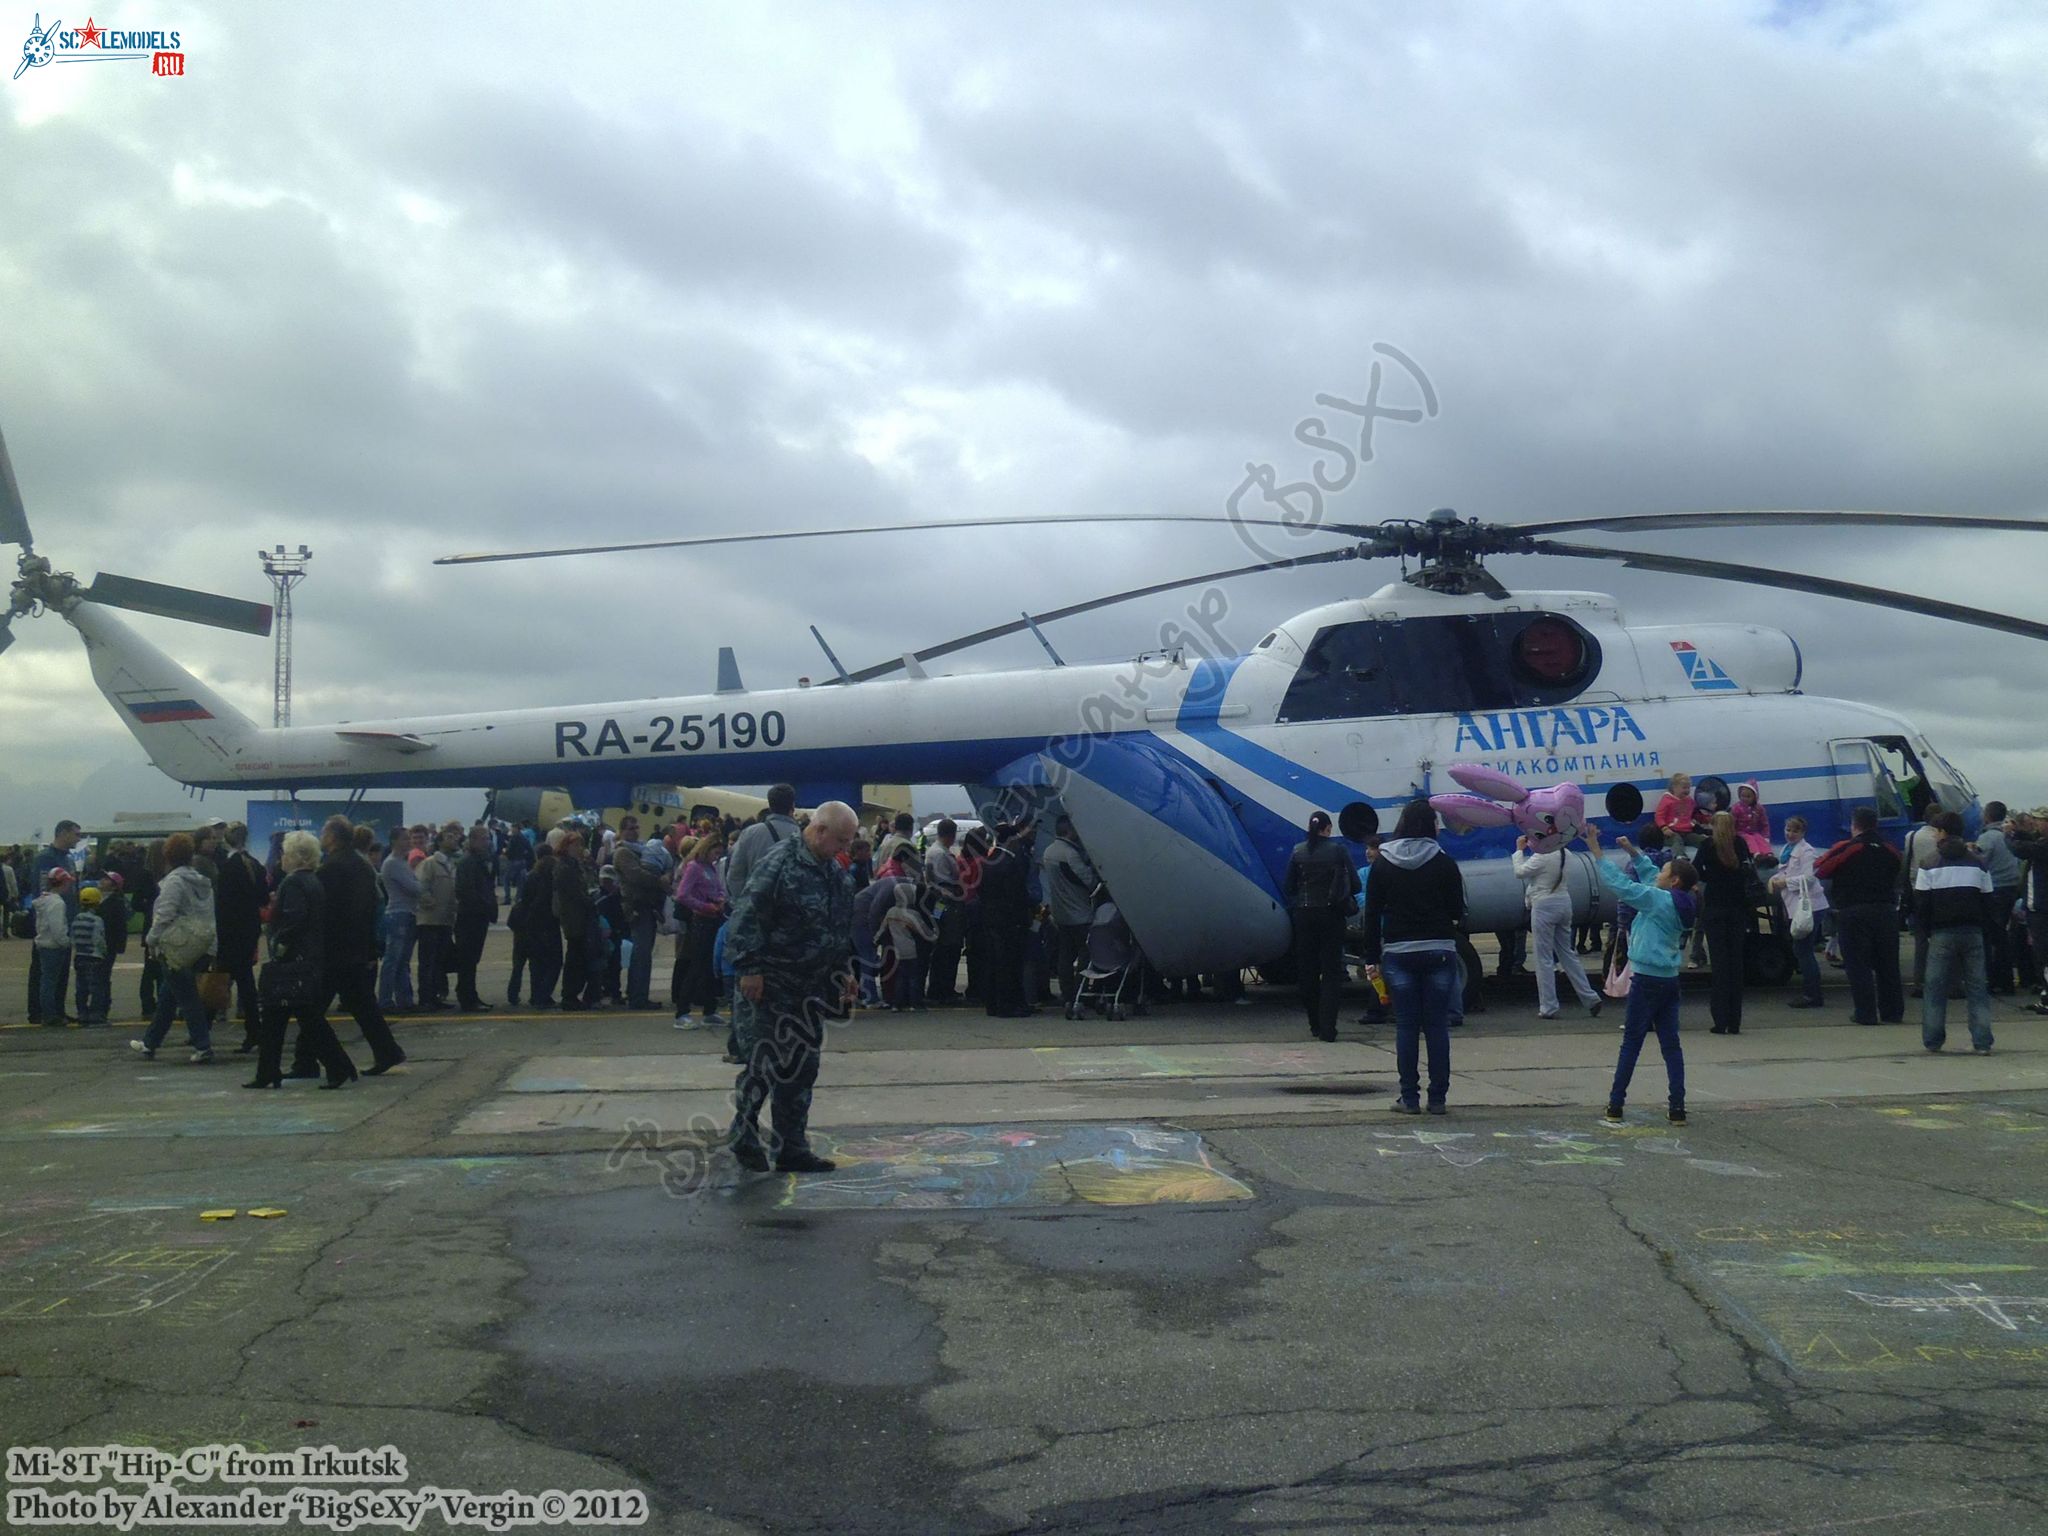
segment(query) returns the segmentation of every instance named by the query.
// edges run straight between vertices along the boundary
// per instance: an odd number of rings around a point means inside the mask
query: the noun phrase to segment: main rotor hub
[[[68,573],[56,571],[47,557],[25,552],[19,559],[17,577],[11,588],[6,615],[29,615],[39,605],[47,609],[65,611],[79,596],[81,588],[76,578]]]
[[[1482,565],[1487,554],[1514,552],[1532,547],[1533,541],[1511,529],[1461,517],[1452,509],[1439,507],[1422,520],[1394,520],[1381,524],[1375,542],[1379,552],[1419,561],[1418,568],[1405,574],[1404,580],[1420,588],[1452,595],[1483,595],[1503,599],[1509,594]]]

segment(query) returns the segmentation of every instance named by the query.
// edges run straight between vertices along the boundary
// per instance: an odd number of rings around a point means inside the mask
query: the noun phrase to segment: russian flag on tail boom
[[[197,701],[189,698],[128,703],[127,707],[140,724],[155,724],[214,719],[214,715]]]

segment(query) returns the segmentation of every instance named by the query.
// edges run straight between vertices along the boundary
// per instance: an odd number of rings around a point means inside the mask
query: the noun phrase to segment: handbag
[[[197,978],[197,991],[202,1006],[210,1013],[218,1014],[226,1011],[231,1002],[233,977],[230,971],[216,965],[201,973]]]
[[[1796,899],[1790,918],[1790,936],[1795,939],[1807,939],[1814,932],[1815,918],[1810,897],[1803,883]]]
[[[171,969],[184,969],[194,965],[212,951],[215,940],[214,927],[210,912],[188,911],[174,918],[155,939],[155,947]]]
[[[1632,982],[1632,968],[1628,960],[1624,959],[1607,973],[1601,989],[1606,997],[1617,1000],[1626,998],[1630,993]]]
[[[319,999],[314,995],[321,982],[320,971],[309,959],[295,958],[284,960],[270,960],[263,966],[258,979],[259,998],[266,1008],[293,1009],[310,1006]]]

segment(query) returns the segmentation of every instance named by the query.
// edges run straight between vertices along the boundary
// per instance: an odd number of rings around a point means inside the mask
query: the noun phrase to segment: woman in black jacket
[[[1744,943],[1753,913],[1753,868],[1749,851],[1737,834],[1733,817],[1727,810],[1713,815],[1709,839],[1694,855],[1702,889],[1701,926],[1707,942],[1711,972],[1711,1013],[1713,1020],[1710,1034],[1738,1034],[1741,1028],[1744,978]]]
[[[1465,917],[1464,887],[1457,863],[1437,844],[1437,816],[1427,799],[1415,799],[1404,808],[1392,838],[1382,844],[1365,883],[1364,948],[1369,977],[1385,974],[1395,1015],[1400,1097],[1392,1108],[1401,1114],[1421,1113],[1417,1040],[1427,1042],[1429,1071],[1428,1112],[1445,1114],[1450,1072],[1449,1020],[1461,985],[1456,947]]]
[[[325,962],[326,893],[314,871],[320,859],[319,841],[309,832],[294,831],[285,838],[281,862],[282,878],[273,904],[268,930],[269,958],[257,983],[261,1007],[256,1076],[245,1088],[276,1088],[282,1081],[282,1045],[287,1021],[297,1018],[302,1040],[326,1072],[322,1088],[338,1088],[358,1077],[357,1069],[328,1024],[324,1012],[327,989]]]

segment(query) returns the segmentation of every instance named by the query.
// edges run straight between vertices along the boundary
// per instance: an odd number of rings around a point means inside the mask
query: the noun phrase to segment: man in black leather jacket
[[[378,1076],[406,1059],[376,999],[378,909],[376,875],[354,851],[353,828],[345,817],[333,816],[323,826],[320,836],[322,860],[315,872],[324,892],[323,959],[325,998],[320,1013],[324,1016],[338,1003],[355,1020],[374,1056],[368,1074]],[[302,1030],[294,1058],[293,1075],[312,1075],[312,1054]]]
[[[1346,923],[1362,883],[1344,846],[1330,837],[1331,817],[1319,810],[1308,821],[1307,838],[1293,849],[1286,874],[1284,891],[1294,929],[1297,977],[1312,1036],[1323,1041],[1334,1041],[1344,976],[1343,943]]]

